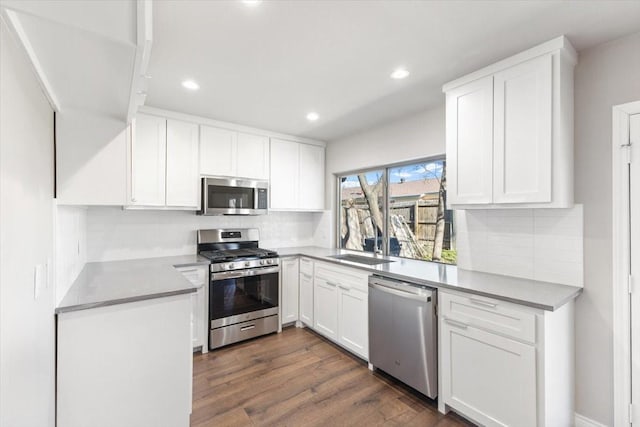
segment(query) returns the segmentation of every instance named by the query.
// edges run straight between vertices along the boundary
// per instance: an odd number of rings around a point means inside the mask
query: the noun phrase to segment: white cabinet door
[[[338,285],[338,307],[339,343],[353,352],[359,355],[365,359],[368,359],[368,302],[367,293],[360,290]]]
[[[472,82],[452,90],[446,94],[446,129],[447,189],[447,199],[449,204],[487,204],[492,202],[492,186],[493,118],[493,77],[489,76]]]
[[[198,165],[198,125],[174,120],[167,120],[167,132],[166,187],[166,205],[173,207],[198,207],[199,180]]]
[[[237,164],[236,175],[240,177],[256,179],[269,179],[269,137],[240,133],[238,133],[237,140]]]
[[[200,128],[200,172],[202,175],[223,176],[236,176],[237,136],[237,132],[203,125]]]
[[[166,141],[166,119],[158,117],[139,114],[132,123],[132,137],[130,151],[130,204],[146,206],[165,206]]]
[[[271,139],[270,162],[270,208],[275,209],[294,209],[298,207],[299,201],[299,144],[294,142],[285,141],[276,139]]]
[[[494,75],[494,121],[493,176],[494,184],[493,203],[528,203],[551,202],[552,156],[552,55],[548,54],[514,66]]]
[[[283,259],[281,267],[282,293],[282,308],[281,323],[284,324],[294,322],[298,320],[298,292],[299,286],[298,282],[299,278],[298,259],[296,258]]]
[[[536,364],[535,347],[468,326],[463,323],[441,316],[440,328],[441,342],[441,353],[440,366],[442,377],[442,397],[444,403],[457,410],[481,425],[492,426],[512,426],[533,427],[537,425]]]
[[[308,326],[313,327],[314,323],[313,311],[314,307],[314,296],[313,275],[306,272],[300,271],[299,280],[299,320],[306,324]]]
[[[324,209],[325,196],[324,187],[325,180],[324,173],[325,169],[324,162],[325,149],[323,147],[306,144],[299,144],[299,206],[301,209],[316,210],[320,210]]]
[[[338,341],[338,321],[337,298],[337,285],[322,278],[316,276],[314,280],[314,329],[318,332],[335,341]]]

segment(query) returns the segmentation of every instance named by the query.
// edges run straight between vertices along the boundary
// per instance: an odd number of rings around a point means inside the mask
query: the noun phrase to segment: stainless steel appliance
[[[257,229],[211,229],[198,231],[198,253],[211,261],[209,291],[209,348],[213,349],[236,342],[277,331],[279,323],[279,274],[280,270],[278,254],[273,251],[258,248],[259,233]]]
[[[204,177],[202,180],[201,209],[199,213],[203,215],[258,215],[267,213],[268,205],[268,183],[267,181],[226,178]]]
[[[385,278],[374,275],[369,277],[369,356],[371,364],[433,399],[437,396],[437,326],[435,309],[436,303],[436,290],[418,285]]]

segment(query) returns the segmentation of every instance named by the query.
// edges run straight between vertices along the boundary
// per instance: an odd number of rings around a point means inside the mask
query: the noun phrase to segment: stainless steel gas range
[[[279,323],[279,258],[276,252],[258,248],[259,234],[258,229],[211,229],[198,231],[198,253],[211,261],[209,288],[209,323],[210,327],[209,348],[213,349],[247,339],[277,331]]]

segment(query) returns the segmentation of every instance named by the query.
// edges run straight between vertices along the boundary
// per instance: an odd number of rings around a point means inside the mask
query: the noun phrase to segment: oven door
[[[217,328],[241,322],[278,314],[279,288],[279,266],[254,270],[245,270],[226,272],[212,273],[209,296],[209,319],[211,328]]]

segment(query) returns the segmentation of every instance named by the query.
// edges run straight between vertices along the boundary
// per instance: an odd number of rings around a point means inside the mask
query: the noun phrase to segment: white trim
[[[137,0],[136,10],[137,16],[137,37],[134,64],[130,89],[129,105],[127,116],[127,122],[130,123],[140,105],[145,105],[147,83],[145,77],[148,67],[153,39],[152,14],[152,5],[151,0]]]
[[[629,259],[629,241],[624,237],[629,236],[629,201],[628,196],[629,188],[628,169],[620,146],[629,142],[629,115],[640,113],[640,101],[613,106],[612,125],[612,194],[613,222],[612,249],[613,271],[613,369],[614,391],[614,426],[630,426],[628,407],[631,402],[631,365],[630,296],[627,289],[627,281],[630,270]]]
[[[326,142],[291,135],[283,134],[262,129],[242,125],[234,123],[226,122],[204,117],[146,106],[141,106],[138,111],[142,113],[200,124],[235,131],[243,132],[256,135],[266,136],[272,138],[282,139],[288,141],[302,143],[324,147],[326,147]]]
[[[58,112],[62,111],[57,97],[54,92],[52,87],[38,59],[34,49],[30,42],[19,18],[17,12],[1,7],[0,19],[7,25],[10,33],[16,40],[29,61],[36,77],[49,103],[54,111]]]
[[[561,51],[569,60],[572,65],[577,64],[577,54],[567,37],[563,35],[536,46],[471,73],[449,82],[443,85],[442,90],[445,93],[453,89],[462,85],[486,76],[491,75],[510,67],[539,56],[557,51]]]
[[[597,422],[584,416],[577,413],[575,413],[575,417],[574,424],[575,427],[608,427],[605,425]]]

